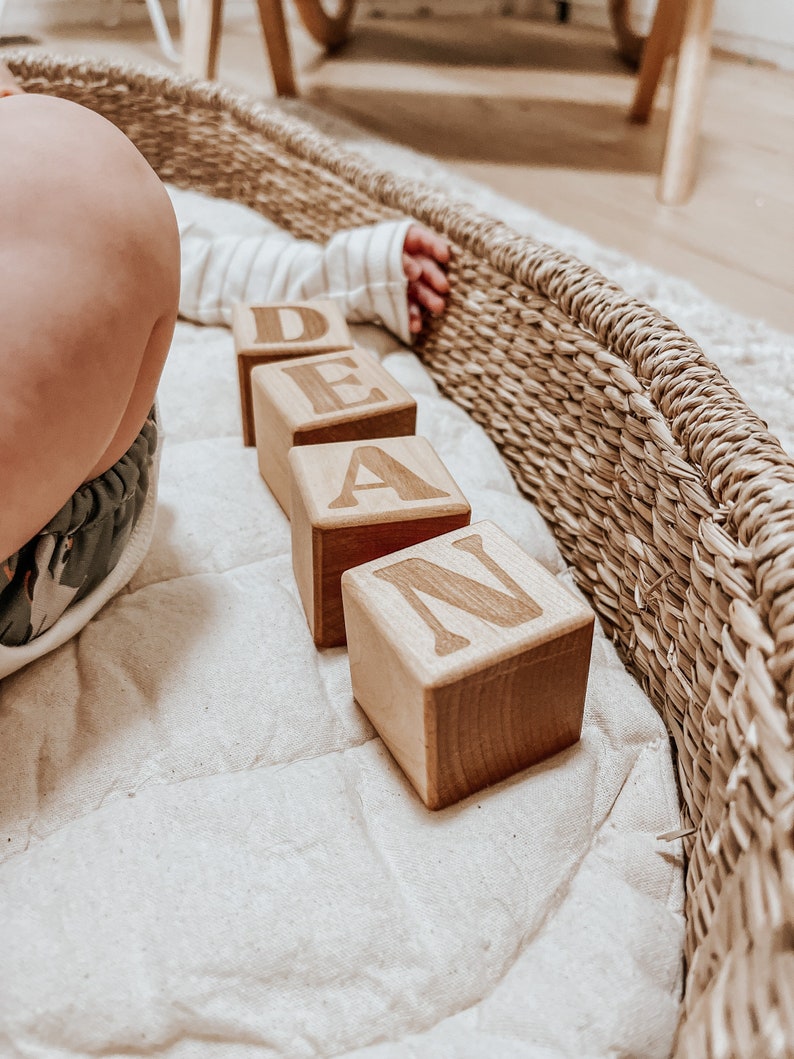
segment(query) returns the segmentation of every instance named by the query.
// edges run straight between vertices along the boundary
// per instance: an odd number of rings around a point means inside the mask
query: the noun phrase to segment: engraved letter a
[[[437,498],[448,497],[449,493],[436,488],[413,472],[382,449],[373,445],[361,445],[353,450],[340,495],[328,505],[330,509],[350,508],[358,506],[358,500],[354,492],[358,490],[392,488],[402,501],[406,502]],[[356,480],[362,465],[380,480],[380,481],[357,485]]]
[[[485,552],[481,536],[475,534],[453,542],[452,546],[473,554],[509,591],[505,593],[421,558],[410,558],[375,571],[374,575],[394,585],[435,635],[435,652],[441,656],[448,655],[469,645],[469,640],[446,629],[416,593],[420,592],[445,602],[502,628],[519,626],[541,615],[543,609]]]

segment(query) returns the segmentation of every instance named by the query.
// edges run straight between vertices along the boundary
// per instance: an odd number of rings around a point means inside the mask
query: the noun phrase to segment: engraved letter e
[[[338,364],[350,368],[359,368],[357,362],[348,355],[321,363],[293,365],[282,369],[291,378],[312,404],[315,414],[319,415],[350,408],[386,401],[388,397],[379,389],[374,387],[363,400],[348,402],[343,401],[335,388],[344,385],[362,385],[359,379],[352,373],[337,379],[329,379],[320,371],[321,367]]]

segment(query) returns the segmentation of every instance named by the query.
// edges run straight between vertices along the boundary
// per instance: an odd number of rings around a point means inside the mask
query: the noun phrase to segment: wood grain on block
[[[594,619],[592,611],[494,524],[486,520],[344,572],[342,590],[353,693],[428,808],[443,808],[573,744],[580,737],[589,666]]]
[[[315,645],[326,648],[346,642],[340,576],[347,569],[469,524],[471,513],[469,504],[427,438],[415,436],[293,447],[289,453],[293,569]]]
[[[416,404],[412,396],[365,350],[357,348],[350,351],[257,366],[252,373],[252,391],[259,470],[282,508],[290,514],[288,452],[294,446],[400,436],[415,433]]]
[[[352,349],[353,343],[346,321],[336,304],[328,300],[262,305],[237,304],[233,307],[232,326],[237,357],[244,445],[250,446],[256,443],[250,380],[251,371],[258,365],[282,359]]]

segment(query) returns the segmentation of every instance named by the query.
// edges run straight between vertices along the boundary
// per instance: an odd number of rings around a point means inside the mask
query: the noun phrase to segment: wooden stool
[[[711,44],[714,0],[659,0],[652,27],[646,42],[630,117],[635,122],[647,122],[663,67],[668,55],[678,55],[662,169],[657,187],[657,198],[665,205],[681,204],[690,194],[694,178],[695,158],[700,129]]]
[[[223,0],[185,0],[184,36],[182,70],[185,75],[211,79],[215,78],[222,20]],[[282,0],[257,0],[258,12],[277,94],[281,96],[295,97],[297,92]],[[339,46],[347,39],[349,26],[356,0],[341,0],[337,14],[329,16],[323,8],[320,0],[295,0],[299,15],[306,29],[315,40],[330,51]]]

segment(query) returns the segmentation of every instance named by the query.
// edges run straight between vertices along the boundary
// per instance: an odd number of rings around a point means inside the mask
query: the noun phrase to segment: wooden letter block
[[[346,321],[336,304],[326,299],[317,301],[261,305],[236,304],[233,308],[232,328],[237,356],[244,444],[249,447],[255,443],[255,436],[250,375],[255,366],[281,359],[352,349],[353,343]]]
[[[470,506],[426,437],[408,436],[377,440],[357,441],[295,447],[289,453],[291,484],[292,552],[295,577],[315,644],[321,648],[345,643],[340,575],[347,569],[469,524]]]
[[[353,693],[428,808],[443,808],[575,743],[580,737],[594,623],[593,612],[493,523],[484,521],[344,572],[342,586]]]
[[[415,433],[416,403],[409,393],[367,351],[357,348],[345,353],[329,354],[258,366],[252,371],[252,391],[258,459],[260,472],[283,509],[289,515],[289,489],[288,452],[294,446],[398,436]]]

